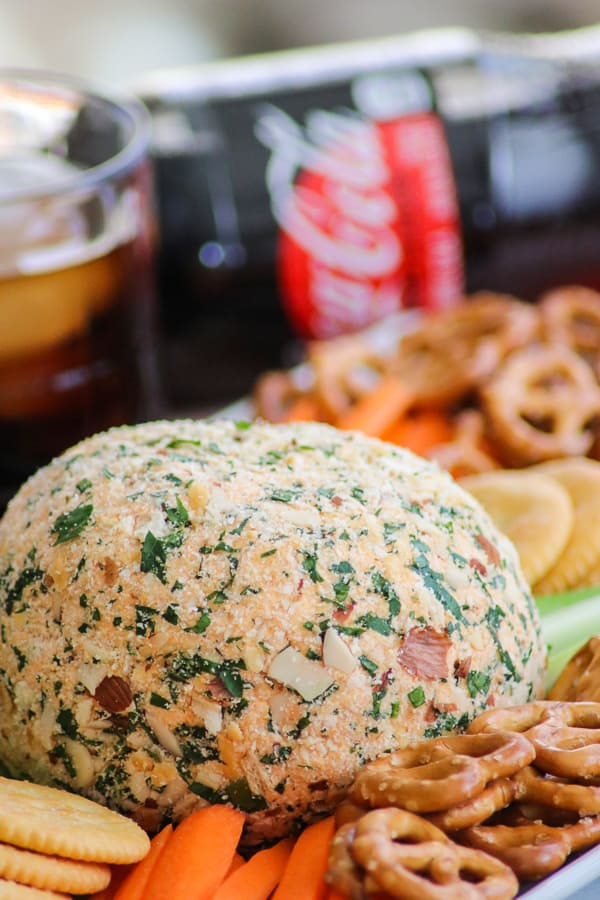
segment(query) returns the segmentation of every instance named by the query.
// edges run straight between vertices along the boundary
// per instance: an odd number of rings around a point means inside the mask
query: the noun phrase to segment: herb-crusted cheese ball
[[[13,500],[0,525],[0,755],[12,770],[38,780],[65,785],[133,814],[150,828],[173,816],[176,821],[200,804],[231,801],[249,814],[249,840],[285,833],[293,824],[329,807],[363,762],[412,741],[462,727],[484,707],[522,703],[542,694],[545,657],[536,613],[511,544],[497,532],[478,504],[434,465],[382,442],[317,424],[281,426],[184,421],[115,429],[84,441],[33,476]]]

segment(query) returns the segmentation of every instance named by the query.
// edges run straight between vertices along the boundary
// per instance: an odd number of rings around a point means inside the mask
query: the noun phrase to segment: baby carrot
[[[152,871],[144,893],[145,900],[211,900],[230,868],[242,830],[245,818],[242,812],[226,805],[216,805],[203,808],[192,814],[173,831]]]
[[[303,395],[293,401],[282,418],[284,422],[314,421],[321,419],[321,411],[318,402],[313,398],[307,395]]]
[[[346,430],[357,430],[371,436],[379,437],[412,405],[413,401],[410,389],[396,377],[392,375],[382,377],[373,390],[361,397],[356,404],[345,413],[340,416],[336,424],[340,428]]]
[[[230,867],[227,873],[226,878],[228,878],[238,869],[242,866],[245,865],[246,861],[240,854],[236,852],[233,857]]]
[[[171,835],[173,828],[170,824],[164,828],[152,839],[149,852],[145,858],[135,865],[120,885],[114,896],[114,900],[142,900],[144,892],[154,866],[161,852]]]
[[[422,409],[411,415],[403,416],[384,432],[383,439],[406,448],[422,456],[433,447],[437,445],[452,440],[453,434],[453,428],[450,419],[443,412],[432,409]]]
[[[291,852],[293,845],[292,839],[285,839],[270,848],[257,853],[247,862],[233,873],[228,876],[214,896],[214,900],[267,900],[279,882]]]
[[[305,829],[299,837],[293,849],[279,885],[273,896],[273,900],[325,900],[327,893],[327,887],[324,880],[328,857],[329,845],[334,833],[335,826],[333,817],[329,817]]]

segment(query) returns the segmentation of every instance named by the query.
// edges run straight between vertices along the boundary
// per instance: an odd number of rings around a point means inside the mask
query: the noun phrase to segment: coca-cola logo
[[[401,154],[392,144],[401,137],[396,122],[377,123],[349,110],[344,112],[310,111],[302,126],[274,105],[264,105],[257,111],[256,136],[270,151],[265,177],[272,210],[280,229],[278,256],[279,277],[283,301],[298,331],[307,336],[327,337],[362,327],[414,301],[414,288],[407,243],[413,242],[420,207],[401,195],[409,194],[395,163]],[[412,159],[410,165],[419,167],[420,161]],[[414,131],[408,142],[414,144]],[[455,200],[451,205],[455,218]],[[419,117],[433,118],[428,113]],[[412,211],[415,218],[407,221]]]

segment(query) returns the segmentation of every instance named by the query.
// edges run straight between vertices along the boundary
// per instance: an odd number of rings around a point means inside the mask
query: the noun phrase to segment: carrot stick
[[[285,839],[272,847],[257,853],[233,874],[228,876],[214,896],[214,900],[267,900],[279,882],[293,847],[293,839]]]
[[[436,445],[450,441],[453,437],[453,428],[451,420],[443,412],[432,409],[422,409],[412,415],[402,417],[385,432],[383,436],[385,440],[404,447],[422,456]]]
[[[152,839],[149,851],[145,858],[135,865],[119,887],[114,896],[114,900],[142,900],[145,889],[157,860],[173,831],[173,827],[169,824],[164,828]]]
[[[305,395],[299,397],[293,401],[282,418],[282,422],[311,421],[319,420],[321,417],[321,411],[318,402],[312,397]]]
[[[115,865],[111,866],[111,880],[108,886],[103,890],[89,895],[89,900],[114,900],[118,889],[125,879],[138,864],[131,864],[129,865]]]
[[[216,805],[203,808],[192,814],[177,827],[167,842],[146,886],[143,900],[212,900],[214,894],[224,879],[231,865],[241,833],[245,818],[244,814],[230,806]]]
[[[347,412],[341,415],[336,423],[339,428],[346,430],[357,430],[369,435],[378,437],[403,414],[412,405],[413,399],[409,388],[395,376],[389,375],[381,378],[372,391],[365,395]]]
[[[305,829],[299,837],[293,849],[279,885],[273,896],[273,900],[325,900],[327,889],[324,879],[327,863],[330,842],[333,836],[335,828],[333,817],[329,817]]]
[[[343,895],[334,889],[330,887],[326,900],[347,900],[347,898]]]
[[[230,867],[225,878],[229,878],[237,869],[246,864],[246,860],[238,853],[236,852],[233,857]]]

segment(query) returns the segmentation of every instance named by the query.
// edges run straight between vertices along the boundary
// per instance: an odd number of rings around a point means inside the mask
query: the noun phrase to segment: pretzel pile
[[[579,286],[556,288],[532,306],[511,296],[484,292],[471,296],[461,306],[427,316],[415,331],[401,338],[393,354],[377,352],[361,334],[308,345],[308,368],[299,379],[294,373],[274,372],[263,375],[253,394],[257,414],[271,421],[285,421],[290,418],[316,418],[345,428],[349,411],[358,408],[383,379],[397,379],[408,392],[401,414],[427,409],[442,409],[454,427],[450,439],[428,449],[426,453],[457,477],[503,466],[520,467],[564,456],[596,454],[600,451],[600,293]],[[377,436],[393,440],[385,428]],[[467,422],[460,417],[468,410]]]
[[[540,880],[562,865],[569,855],[600,842],[600,703],[539,701],[524,706],[486,711],[471,723],[467,733],[436,738],[387,755],[363,766],[336,815],[337,832],[331,848],[327,881],[342,894],[355,900],[377,897],[433,899],[444,898],[512,898],[518,891],[518,881]]]

